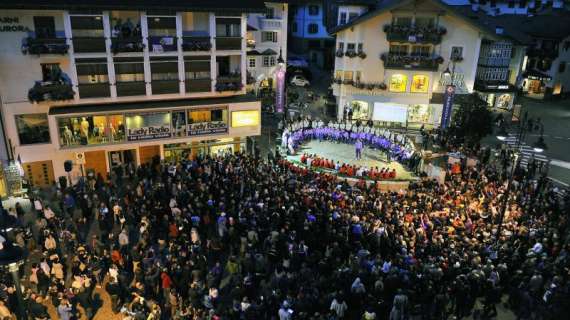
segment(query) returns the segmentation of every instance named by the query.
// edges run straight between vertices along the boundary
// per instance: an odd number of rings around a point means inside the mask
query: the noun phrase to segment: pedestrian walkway
[[[520,165],[523,167],[527,167],[532,158],[539,162],[548,163],[549,159],[545,155],[541,153],[535,152],[533,147],[527,144],[523,140],[520,144],[520,155],[521,153]],[[516,134],[509,133],[507,138],[506,138],[505,142],[508,146],[512,148],[516,148],[519,143],[519,140]]]

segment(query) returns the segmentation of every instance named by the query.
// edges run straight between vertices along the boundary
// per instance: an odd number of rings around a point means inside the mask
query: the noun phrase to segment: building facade
[[[443,92],[446,86],[453,84],[456,88],[456,94],[468,94],[477,91],[479,85],[489,85],[485,90],[503,90],[503,86],[518,75],[521,56],[507,56],[498,67],[490,68],[498,62],[491,58],[498,54],[492,50],[495,45],[503,44],[512,49],[513,41],[494,29],[484,28],[440,2],[426,0],[422,1],[388,1],[379,7],[334,30],[337,37],[333,92],[337,98],[339,118],[346,117],[349,111],[354,119],[379,121],[388,126],[403,127],[439,127],[442,112]],[[509,85],[507,90],[511,95],[515,85]]]
[[[320,67],[324,67],[332,64],[333,58],[334,39],[329,33],[324,22],[325,16],[325,12],[324,1],[316,1],[312,0],[301,4],[292,5],[290,13],[291,17],[290,31],[291,39],[289,48],[293,53],[306,56],[311,63]]]
[[[248,14],[247,39],[247,62],[248,84],[252,85],[254,89],[258,90],[264,88],[274,88],[276,84],[275,80],[279,56],[285,61],[287,57],[288,4],[285,2],[266,2],[267,11],[264,13],[256,13]]]
[[[27,179],[32,185],[48,185],[65,174],[64,161],[73,160],[72,179],[90,171],[105,176],[110,170],[129,163],[140,165],[158,159],[181,159],[204,153],[243,150],[247,137],[260,134],[260,102],[246,94],[246,41],[247,13],[265,12],[265,3],[252,1],[247,6],[221,1],[215,6],[200,7],[191,1],[180,1],[173,5],[136,3],[117,5],[113,2],[87,1],[71,6],[59,2],[36,9],[32,0],[25,5],[14,8],[9,4],[3,5],[0,21],[2,48],[0,52],[0,91],[2,95],[2,117],[6,136],[13,150],[14,157],[20,159]]]
[[[555,9],[565,9],[568,5],[568,1],[562,0],[482,0],[444,0],[447,4],[454,5],[467,5],[472,6],[473,10],[477,11],[480,10],[491,15],[497,15],[510,14],[521,15],[534,14],[542,10]]]

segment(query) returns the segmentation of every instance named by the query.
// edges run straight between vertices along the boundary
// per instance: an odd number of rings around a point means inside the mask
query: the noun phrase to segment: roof
[[[424,0],[429,1],[447,12],[456,16],[480,31],[498,38],[508,38],[517,42],[526,41],[525,35],[514,28],[503,26],[502,20],[497,17],[491,17],[481,12],[476,13],[471,10],[471,6],[450,6],[440,0]],[[387,0],[380,3],[376,10],[370,11],[346,24],[337,27],[332,30],[330,34],[334,34],[352,27],[375,17],[386,12],[416,2],[413,0]],[[504,30],[503,34],[496,34],[496,26],[502,26]]]
[[[248,50],[246,54],[246,55],[251,56],[260,55],[262,54],[258,51],[254,49],[252,50]]]
[[[166,109],[176,107],[184,107],[206,105],[227,104],[232,103],[255,102],[259,100],[253,95],[239,95],[237,96],[201,98],[190,98],[166,100],[146,100],[130,102],[116,103],[104,103],[82,104],[73,105],[53,106],[49,108],[49,115],[82,114],[86,114],[96,112],[109,112],[126,111],[146,109]]]
[[[18,1],[8,0],[0,0],[0,9],[7,9],[53,10],[153,10],[168,10],[191,11],[224,11],[247,12],[265,12],[265,3],[261,0],[242,0],[238,1],[232,0],[131,0],[33,0],[22,0]]]
[[[271,49],[267,49],[265,50],[260,54],[265,55],[277,55],[277,52]]]
[[[247,31],[258,31],[258,29],[256,27],[252,26],[249,24],[247,26]]]

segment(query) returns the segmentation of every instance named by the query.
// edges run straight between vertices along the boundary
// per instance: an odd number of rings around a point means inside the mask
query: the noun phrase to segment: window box
[[[93,53],[106,52],[106,45],[104,37],[76,37],[72,39],[74,51],[76,53]]]
[[[367,55],[362,51],[359,51],[357,54],[358,57],[362,59],[365,59]]]
[[[444,59],[440,56],[419,56],[403,55],[388,53],[383,53],[380,58],[384,63],[384,67],[387,69],[412,69],[416,70],[437,71],[439,65],[443,63]]]
[[[69,47],[66,42],[66,38],[40,39],[29,37],[24,40],[24,44],[22,46],[22,50],[23,54],[32,54],[36,55],[47,54],[67,54]]]
[[[145,47],[144,43],[142,42],[142,38],[112,38],[111,50],[114,54],[126,52],[142,52]]]
[[[241,46],[242,38],[240,37],[216,37],[215,42],[216,40],[216,50],[241,50]]]
[[[199,92],[210,92],[211,90],[211,79],[187,79],[186,78],[185,83],[186,92],[194,93]]]
[[[344,56],[344,51],[340,49],[338,49],[335,54],[337,58],[338,56],[339,58]]]
[[[183,42],[182,47],[183,51],[210,51],[212,46],[209,37],[183,37]]]
[[[347,57],[352,58],[356,57],[357,55],[356,51],[352,50],[347,50],[345,54]]]
[[[48,101],[69,100],[74,98],[74,92],[71,85],[67,83],[46,81],[46,82],[37,81],[34,85],[28,92],[28,98],[31,103],[37,102]]]

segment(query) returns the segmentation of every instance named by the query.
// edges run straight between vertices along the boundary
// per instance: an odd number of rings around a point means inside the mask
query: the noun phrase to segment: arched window
[[[407,82],[407,76],[403,74],[395,74],[391,76],[389,86],[389,91],[394,92],[406,92]]]
[[[414,75],[412,79],[411,90],[412,93],[426,93],[428,92],[429,78],[428,76],[424,75]]]

